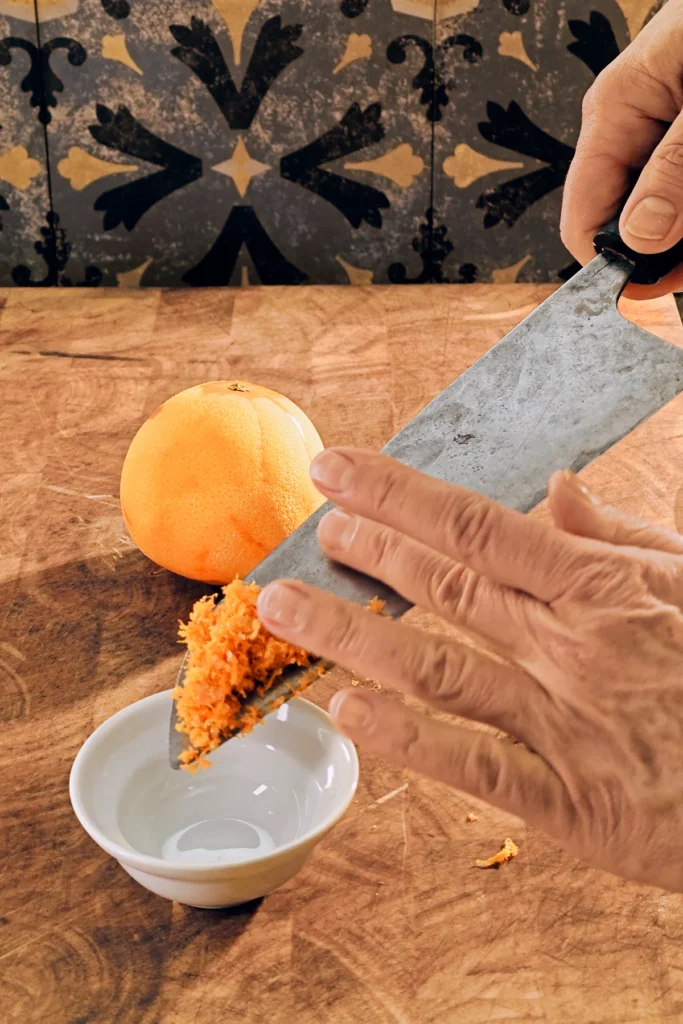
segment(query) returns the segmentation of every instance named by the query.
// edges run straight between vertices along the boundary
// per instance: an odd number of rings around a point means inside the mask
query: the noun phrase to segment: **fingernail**
[[[257,606],[259,616],[265,624],[270,623],[288,628],[302,628],[308,620],[310,605],[309,595],[295,584],[277,582],[266,586],[259,596]]]
[[[372,709],[368,701],[359,695],[341,692],[335,694],[330,703],[330,712],[341,729],[358,730],[367,730],[372,722]]]
[[[658,196],[650,196],[641,200],[631,212],[626,222],[626,227],[633,235],[646,240],[662,240],[667,236],[677,218],[677,210],[673,203],[668,199]]]
[[[311,476],[314,482],[319,484],[329,492],[339,493],[345,491],[351,484],[353,473],[353,463],[349,457],[333,451],[325,451],[316,457],[311,466]]]
[[[578,478],[575,474],[570,471],[564,471],[563,476],[583,499],[595,505],[601,505],[601,499],[587,488]]]
[[[328,547],[345,550],[350,546],[357,528],[357,518],[339,509],[335,509],[324,516],[319,525],[318,529],[320,538]]]

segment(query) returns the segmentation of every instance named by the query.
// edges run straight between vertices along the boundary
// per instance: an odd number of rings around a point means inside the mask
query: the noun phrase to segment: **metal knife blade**
[[[558,468],[582,469],[683,390],[683,351],[626,321],[617,310],[617,301],[634,267],[609,255],[598,255],[439,395],[385,446],[384,453],[437,478],[472,490],[525,513],[543,499],[550,474]],[[294,577],[362,605],[376,595],[386,601],[386,612],[398,619],[411,605],[383,584],[327,560],[318,547],[315,527],[331,505],[325,504],[252,572],[248,578],[263,586],[277,578]],[[170,757],[174,766],[187,738],[177,732],[172,715]],[[290,676],[281,690],[267,694],[267,706],[281,693],[289,693],[293,684]],[[182,685],[183,668],[177,680]]]

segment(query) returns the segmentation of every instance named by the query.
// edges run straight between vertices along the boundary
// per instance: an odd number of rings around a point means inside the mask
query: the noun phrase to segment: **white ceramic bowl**
[[[353,744],[337,731],[328,715],[306,700],[294,699],[270,715],[250,735],[233,739],[211,755],[212,767],[194,775],[170,769],[167,751],[171,690],[145,698],[117,713],[94,732],[79,751],[71,771],[70,796],[75,813],[86,832],[138,882],[158,895],[196,907],[215,908],[238,904],[266,895],[291,878],[301,868],[318,842],[344,814],[356,791],[359,763]]]

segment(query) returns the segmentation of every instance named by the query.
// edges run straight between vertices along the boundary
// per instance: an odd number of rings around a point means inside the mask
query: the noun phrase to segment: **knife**
[[[654,336],[624,319],[617,310],[617,300],[628,282],[654,284],[683,261],[683,241],[664,254],[645,256],[632,251],[620,238],[617,219],[606,226],[595,238],[596,257],[544,302],[419,413],[382,449],[387,455],[439,479],[475,491],[509,507],[526,513],[544,498],[550,474],[561,467],[577,471],[599,456],[683,390],[683,350]],[[361,605],[376,596],[385,601],[385,613],[399,619],[412,605],[381,582],[326,559],[315,538],[318,522],[332,506],[326,503],[262,562],[246,579],[262,586],[278,578],[293,577]],[[288,670],[264,696],[250,695],[244,708],[256,705],[267,713],[281,696],[288,699],[301,683],[302,669]],[[169,754],[172,767],[179,768],[179,755],[187,745],[187,736],[176,731],[175,703],[171,715]],[[177,679],[182,687],[185,661]]]

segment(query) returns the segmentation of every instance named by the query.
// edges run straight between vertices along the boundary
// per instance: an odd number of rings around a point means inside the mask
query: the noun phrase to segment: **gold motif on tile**
[[[142,70],[137,64],[131,56],[128,50],[125,35],[120,34],[116,35],[105,35],[102,39],[101,53],[103,58],[116,61],[127,66],[140,75],[144,74]]]
[[[648,16],[654,5],[654,0],[616,0],[617,4],[620,8],[625,18],[631,39],[635,38],[642,28]]]
[[[59,161],[57,168],[60,175],[68,181],[74,190],[79,191],[84,189],[94,182],[104,177],[138,170],[138,164],[119,164],[98,158],[79,147],[75,146],[70,148],[66,157]]]
[[[430,21],[434,21],[435,7],[434,0],[392,0],[392,8],[398,13],[410,15]],[[460,15],[470,13],[479,6],[479,0],[436,0],[436,21],[442,21]]]
[[[343,259],[341,256],[337,255],[336,258],[337,263],[343,268],[351,285],[362,286],[370,286],[373,282],[373,271],[353,266]]]
[[[443,161],[443,171],[452,178],[456,187],[463,189],[468,187],[480,178],[495,172],[512,169],[519,169],[523,168],[523,163],[498,160],[480,153],[466,144],[460,144],[455,147],[454,153]]]
[[[241,53],[243,36],[247,23],[258,6],[260,0],[212,0],[214,6],[224,20],[232,41],[233,53],[235,64],[239,66],[241,62]]]
[[[38,0],[38,21],[45,22],[58,18],[65,17],[76,12],[79,6],[79,0]],[[36,20],[36,8],[34,0],[0,0],[0,15],[4,15],[34,24]]]
[[[128,271],[117,273],[116,278],[119,286],[123,288],[137,288],[141,286],[142,279],[147,269],[153,261],[152,256],[138,266]]]
[[[492,271],[491,277],[493,284],[508,284],[515,283],[520,272],[526,264],[532,258],[530,254],[526,254],[521,260],[514,264],[509,266],[497,269]]]
[[[502,32],[499,38],[498,54],[502,56],[513,58],[525,64],[534,71],[538,70],[537,65],[531,60],[526,51],[522,35],[520,31]]]
[[[350,64],[359,60],[363,60],[370,59],[372,55],[372,41],[370,35],[352,33],[348,36],[344,53],[338,63],[333,70],[333,74],[337,74]]]
[[[29,156],[28,152],[24,146],[17,146],[0,155],[0,179],[8,183],[18,190],[24,191],[28,189],[32,180],[40,174],[42,170],[40,163],[35,159]]]
[[[259,162],[250,157],[243,139],[239,137],[232,155],[230,158],[212,167],[215,172],[223,174],[232,179],[241,198],[245,196],[252,178],[269,170],[271,166]]]
[[[376,159],[359,162],[348,162],[344,164],[345,170],[351,170],[367,172],[379,175],[392,181],[400,187],[405,188],[410,187],[425,168],[425,164],[421,157],[415,154],[410,144],[404,143]]]

